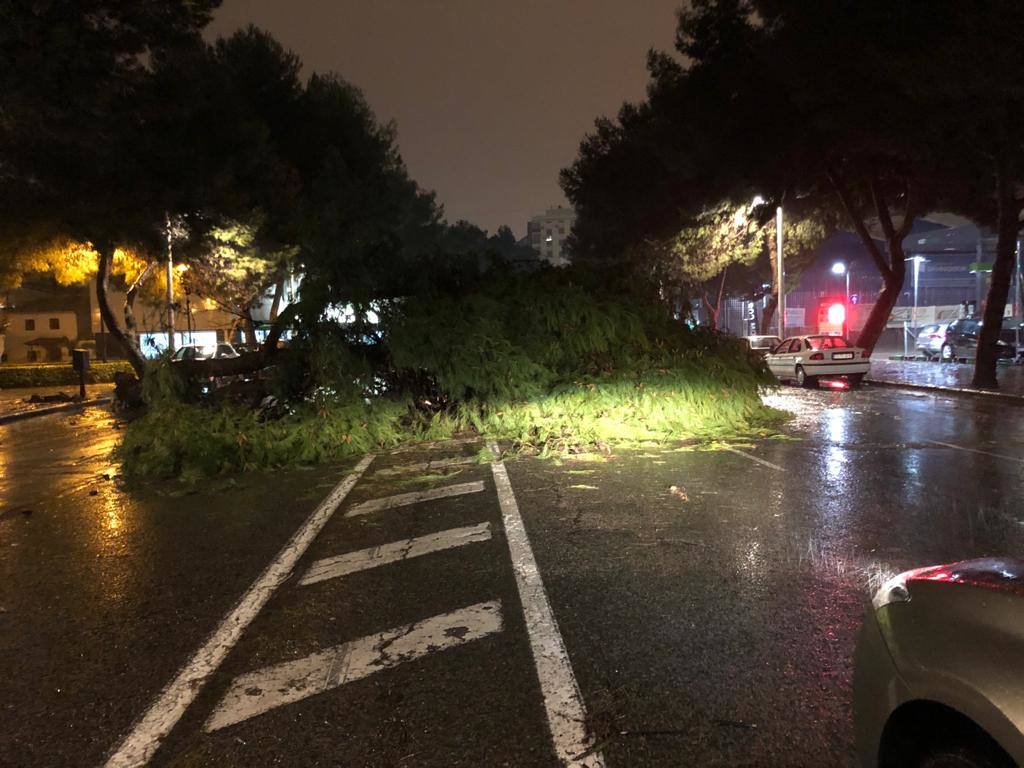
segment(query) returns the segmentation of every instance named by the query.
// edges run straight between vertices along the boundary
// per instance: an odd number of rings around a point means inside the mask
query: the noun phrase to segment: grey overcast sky
[[[557,184],[558,171],[574,159],[579,142],[599,115],[614,114],[624,100],[637,100],[644,95],[646,51],[651,48],[670,49],[674,35],[676,0],[224,0],[211,31],[223,36],[251,22],[267,30],[304,60],[306,71],[335,71],[362,89],[380,120],[396,120],[401,151],[412,176],[424,187],[435,190],[450,222],[463,217],[492,231],[505,222],[521,237],[528,218],[549,206],[566,203]]]

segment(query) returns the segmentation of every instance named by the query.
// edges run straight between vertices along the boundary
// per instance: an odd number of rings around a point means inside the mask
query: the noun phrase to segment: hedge
[[[0,389],[66,385],[78,384],[78,372],[73,369],[70,363],[60,364],[0,364]],[[117,371],[133,373],[131,366],[126,360],[104,362],[92,360],[85,380],[91,384],[112,382]]]

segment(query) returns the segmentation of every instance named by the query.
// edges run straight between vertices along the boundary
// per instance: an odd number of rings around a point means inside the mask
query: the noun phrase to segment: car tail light
[[[824,360],[824,356],[823,353],[818,352],[813,354],[808,358],[811,360]]]
[[[865,359],[870,357],[870,354],[868,350],[862,350],[861,354],[861,358]]]

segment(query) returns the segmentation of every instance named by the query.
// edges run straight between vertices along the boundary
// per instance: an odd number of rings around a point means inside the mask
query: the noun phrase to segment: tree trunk
[[[997,183],[998,193],[998,213],[996,254],[979,337],[972,385],[977,388],[998,389],[997,373],[998,350],[996,341],[999,339],[1015,261],[1016,244],[1020,225],[1019,220],[1021,204],[1015,199],[1013,189],[1004,171],[1000,170]]]
[[[96,285],[98,306],[108,333],[118,341],[123,349],[138,378],[142,379],[145,372],[146,362],[138,345],[137,336],[131,344],[128,336],[118,323],[109,302],[109,280],[115,247],[111,244],[101,244],[96,247],[99,254],[97,280]]]
[[[903,286],[906,270],[903,240],[909,233],[918,212],[916,202],[908,183],[903,220],[899,228],[895,228],[878,174],[872,174],[869,181],[871,195],[877,216],[885,236],[888,259],[882,254],[867,228],[863,217],[837,173],[829,172],[829,179],[840,198],[850,220],[883,280],[883,286],[868,318],[857,339],[857,345],[871,354],[887,324],[893,308],[898,300]]]
[[[278,341],[295,316],[299,305],[293,303],[285,307],[269,330],[268,337],[258,351],[247,353],[234,358],[224,358],[184,361],[189,376],[224,376],[251,373],[266,367],[273,359],[278,352]]]
[[[280,308],[280,303],[284,292],[285,280],[284,275],[281,275],[278,279],[275,286],[275,291],[269,316],[270,322],[274,322],[277,318]]]
[[[146,266],[143,271],[128,289],[123,310],[125,336],[130,346],[141,351],[141,346],[139,342],[137,326],[134,315],[134,305],[140,290],[157,266],[157,261],[151,261]]]
[[[245,328],[247,339],[247,344],[254,350],[258,348],[259,344],[257,336],[255,323],[252,316],[251,309],[247,308],[244,312],[243,319],[245,324]]]
[[[763,309],[759,329],[760,335],[772,335],[772,327],[775,313],[777,309],[778,299],[777,294],[773,293],[768,299]]]
[[[899,248],[898,253],[892,257],[892,266],[887,273],[882,273],[883,284],[870,313],[857,338],[856,345],[863,348],[871,355],[880,337],[886,328],[893,309],[899,298],[904,283],[906,271],[902,248]]]

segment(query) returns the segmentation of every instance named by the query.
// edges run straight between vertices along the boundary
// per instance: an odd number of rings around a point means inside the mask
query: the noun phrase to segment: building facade
[[[567,266],[570,260],[565,245],[575,220],[575,213],[572,209],[558,206],[530,219],[527,225],[527,242],[540,255],[541,259],[554,266]]]

